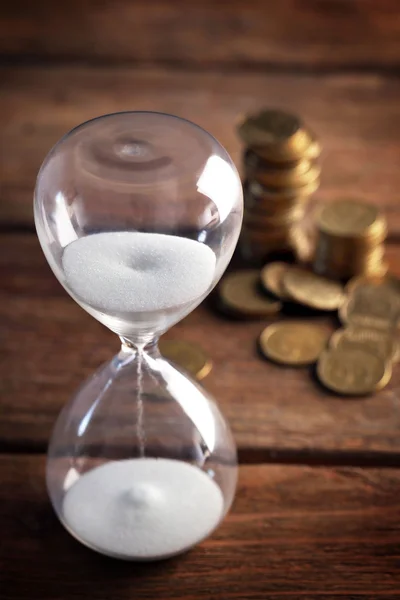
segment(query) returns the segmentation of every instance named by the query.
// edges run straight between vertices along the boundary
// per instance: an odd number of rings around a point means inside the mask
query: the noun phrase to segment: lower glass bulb
[[[70,403],[63,410],[56,424],[49,448],[47,474],[49,493],[58,516],[70,533],[86,545],[102,553],[123,559],[150,560],[167,558],[185,551],[207,537],[223,519],[233,500],[237,476],[236,449],[230,430],[213,400],[200,386],[161,357],[155,343],[141,351],[123,345],[121,351],[112,361],[101,368],[83,385]]]

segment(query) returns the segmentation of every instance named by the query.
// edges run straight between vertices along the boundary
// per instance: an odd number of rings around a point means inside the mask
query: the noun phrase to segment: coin
[[[381,274],[373,275],[361,275],[353,277],[345,286],[345,292],[350,295],[359,287],[366,285],[379,286],[383,286],[388,287],[390,291],[397,295],[400,299],[400,281],[396,277],[392,275],[387,275],[386,273],[382,275]]]
[[[319,186],[319,180],[316,180],[296,188],[289,187],[285,188],[280,187],[265,186],[256,181],[251,181],[249,184],[249,190],[253,195],[257,199],[258,203],[275,201],[275,202],[295,200],[307,197],[309,196],[317,190]]]
[[[294,366],[307,365],[316,362],[319,356],[325,347],[330,335],[328,329],[318,325],[297,321],[283,321],[272,325],[264,329],[260,336],[259,342],[262,353],[268,358],[276,362],[287,365]]]
[[[317,240],[313,266],[316,273],[324,275],[328,277],[339,279],[347,279],[359,274],[371,276],[383,275],[387,270],[387,265],[384,260],[384,245],[370,239],[366,245],[365,238],[355,239],[351,240],[348,238],[337,236],[332,236],[321,231],[317,232]]]
[[[275,299],[269,298],[258,291],[258,287],[260,283],[260,275],[258,270],[244,270],[231,273],[224,277],[220,285],[219,290],[222,306],[235,313],[244,317],[263,317],[278,313],[282,306],[281,302]]]
[[[205,378],[208,375],[212,368],[212,362],[201,348],[195,344],[181,340],[165,340],[162,338],[159,342],[159,349],[164,358],[174,363],[189,373],[198,380]]]
[[[319,177],[321,170],[319,166],[306,159],[287,163],[275,164],[258,157],[253,151],[248,150],[244,157],[244,161],[246,176],[249,180],[254,180],[266,186],[279,187],[300,187],[314,181]]]
[[[320,381],[327,388],[341,395],[363,396],[382,388],[387,384],[391,377],[391,365],[381,357],[362,346],[348,346],[338,349],[332,349],[326,350],[320,355],[317,366],[317,374]]]
[[[338,309],[344,301],[344,295],[343,286],[339,283],[320,276],[299,267],[293,267],[284,274],[283,281],[284,288],[292,299],[303,305],[319,310],[329,311]]]
[[[323,207],[317,219],[317,225],[320,230],[329,234],[342,236],[345,237],[360,236],[366,233],[374,224],[379,223],[379,228],[384,228],[384,225],[380,219],[380,212],[376,206],[366,203],[353,200],[339,200],[341,201],[332,202]]]
[[[264,266],[260,274],[260,277],[262,285],[267,291],[273,294],[282,300],[287,300],[289,297],[283,286],[283,277],[285,273],[291,266],[287,263],[276,261],[277,262],[272,262]]]
[[[250,210],[245,210],[244,218],[243,222],[246,227],[250,229],[261,230],[269,230],[269,234],[273,234],[279,226],[283,226],[288,227],[295,222],[299,222],[305,215],[305,208],[302,206],[298,206],[293,209],[282,211],[273,215],[266,215],[262,213]]]
[[[258,154],[263,159],[275,164],[285,164],[289,162],[297,161],[302,159],[313,160],[319,157],[321,150],[320,144],[310,131],[305,131],[292,141],[295,143],[284,145],[258,146],[252,148],[254,152]]]
[[[399,325],[400,319],[400,296],[396,293],[394,288],[384,282],[381,283],[371,282],[360,283],[351,289],[351,292],[339,310],[339,316],[342,323],[355,325],[359,327],[369,327],[379,329],[394,329]]]
[[[289,140],[302,131],[303,125],[302,121],[294,115],[278,110],[263,110],[258,113],[246,117],[244,121],[239,124],[238,131],[239,135],[242,139],[249,147],[256,146],[267,146]]]
[[[298,160],[281,163],[274,163],[264,159],[251,149],[247,148],[243,155],[243,162],[246,167],[254,168],[258,171],[267,171],[276,172],[277,175],[289,172],[296,176],[306,173],[310,168],[313,163],[308,159],[304,159],[302,158]]]
[[[314,245],[312,237],[303,227],[293,227],[291,230],[291,245],[295,254],[297,261],[301,263],[309,263],[311,260],[314,248]]]
[[[361,346],[367,349],[372,353],[376,353],[385,360],[395,362],[399,359],[400,353],[400,347],[398,342],[395,337],[386,331],[369,328],[362,328],[351,326],[346,328],[337,330],[332,336],[330,340],[330,346],[333,348],[341,348],[349,346]]]
[[[266,159],[278,162],[285,161],[294,161],[303,158],[311,158],[319,154],[319,148],[311,133],[305,129],[303,122],[295,115],[279,110],[263,110],[247,117],[238,125],[237,131],[243,142],[259,156]]]

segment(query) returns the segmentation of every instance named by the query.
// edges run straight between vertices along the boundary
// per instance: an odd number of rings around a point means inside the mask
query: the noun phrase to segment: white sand
[[[184,551],[208,536],[218,524],[223,514],[223,497],[219,487],[208,475],[195,466],[176,460],[150,458],[142,458],[107,463],[85,474],[67,491],[63,505],[63,519],[66,526],[78,539],[102,553],[126,559],[155,559],[166,558]]]
[[[83,301],[89,305],[105,312],[122,312],[159,311],[195,301],[208,291],[214,276],[216,261],[215,253],[207,246],[197,241],[175,236],[151,233],[131,232],[109,232],[96,234],[77,239],[65,248],[62,259],[67,286]]]

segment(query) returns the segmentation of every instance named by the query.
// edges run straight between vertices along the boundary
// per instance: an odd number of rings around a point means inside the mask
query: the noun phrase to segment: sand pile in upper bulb
[[[68,245],[64,251],[62,260],[67,286],[79,299],[91,306],[105,312],[122,312],[159,311],[195,301],[207,292],[212,283],[216,264],[216,256],[209,247],[199,242],[185,238],[163,234],[134,232],[107,232],[82,237]]]

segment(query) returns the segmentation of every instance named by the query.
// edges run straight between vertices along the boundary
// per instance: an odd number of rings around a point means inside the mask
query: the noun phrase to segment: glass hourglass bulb
[[[40,244],[53,271],[72,298],[122,339],[121,351],[83,384],[69,404],[62,410],[54,429],[48,450],[47,483],[53,506],[68,531],[83,543],[99,552],[120,558],[143,560],[164,558],[183,552],[209,535],[222,520],[233,500],[237,474],[236,449],[230,430],[210,395],[188,376],[162,358],[156,345],[160,335],[194,309],[210,292],[226,268],[237,242],[242,218],[242,194],[239,176],[228,154],[212,136],[191,122],[161,113],[131,112],[107,115],[88,122],[71,131],[51,150],[39,173],[35,194],[35,220]]]

